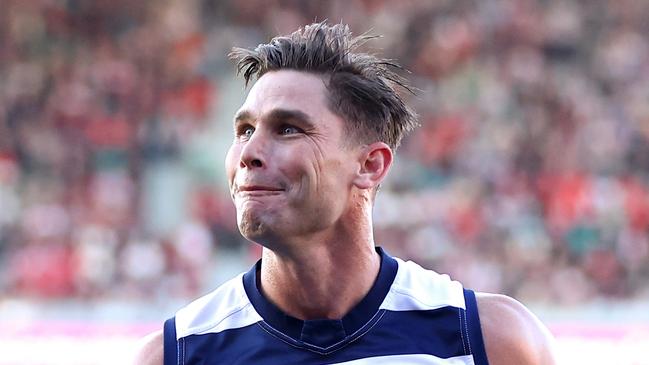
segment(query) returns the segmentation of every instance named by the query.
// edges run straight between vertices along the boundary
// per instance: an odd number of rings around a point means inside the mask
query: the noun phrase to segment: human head
[[[276,250],[287,248],[287,237],[309,237],[313,234],[337,232],[348,238],[351,231],[366,233],[371,225],[371,206],[376,189],[389,169],[392,161],[392,153],[405,133],[416,124],[414,114],[407,108],[395,89],[398,85],[405,86],[399,77],[391,70],[395,64],[363,53],[353,53],[357,46],[369,37],[353,38],[347,26],[316,23],[301,29],[286,37],[278,37],[254,50],[235,49],[231,55],[248,83],[253,79],[257,80],[235,118],[235,139],[226,158],[226,170],[241,232],[246,238]],[[286,111],[306,117],[297,118],[285,116]],[[294,124],[298,119],[312,121]],[[288,124],[288,135],[285,139],[284,129]]]
[[[353,37],[349,27],[343,24],[328,25],[325,21],[305,26],[287,36],[274,37],[268,44],[261,44],[253,50],[238,48],[234,48],[230,56],[237,64],[238,72],[243,74],[246,84],[270,71],[288,69],[313,73],[322,77],[329,93],[328,100],[330,110],[344,119],[346,123],[346,135],[352,136],[348,142],[365,144],[380,141],[386,143],[394,150],[398,147],[403,136],[417,125],[416,115],[408,108],[395,88],[400,87],[410,91],[404,80],[392,70],[399,67],[391,61],[365,53],[355,52],[358,47],[373,37],[369,36]]]

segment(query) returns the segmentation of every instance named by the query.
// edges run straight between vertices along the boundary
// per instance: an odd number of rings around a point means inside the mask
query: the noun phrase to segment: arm
[[[135,355],[132,364],[135,365],[163,365],[163,331],[159,330],[148,335],[141,339],[136,349]]]
[[[509,297],[502,295],[479,293],[476,297],[484,341],[488,358],[490,365],[505,365],[509,364],[530,365],[555,365],[557,361],[554,351],[554,339],[548,330],[535,315],[519,302]]]

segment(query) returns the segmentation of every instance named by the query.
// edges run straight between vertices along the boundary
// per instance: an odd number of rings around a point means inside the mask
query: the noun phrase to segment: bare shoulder
[[[557,363],[554,347],[554,338],[537,317],[522,304],[514,299],[504,295],[477,293],[476,297],[480,319],[487,355],[490,365],[520,364],[525,365],[553,365]]]
[[[138,344],[135,353],[132,364],[135,365],[163,365],[163,353],[164,335],[161,329],[142,338]]]

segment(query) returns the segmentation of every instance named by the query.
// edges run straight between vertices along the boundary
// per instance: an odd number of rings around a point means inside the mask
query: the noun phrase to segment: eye
[[[255,128],[249,125],[242,125],[236,132],[236,137],[243,140],[248,140],[253,134],[255,130]]]
[[[280,129],[280,134],[284,135],[288,135],[293,134],[300,133],[303,131],[302,130],[294,126],[288,125],[283,125]]]

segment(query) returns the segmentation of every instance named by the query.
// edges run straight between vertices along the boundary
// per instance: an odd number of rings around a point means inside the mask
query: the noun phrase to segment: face
[[[289,70],[267,72],[256,82],[234,120],[234,140],[226,159],[226,167],[231,196],[236,207],[238,224],[243,235],[250,240],[264,245],[285,241],[292,237],[306,236],[335,227],[349,207],[353,177],[358,165],[355,147],[348,147],[344,140],[344,121],[328,109],[326,95],[327,91],[322,79],[316,75]]]

